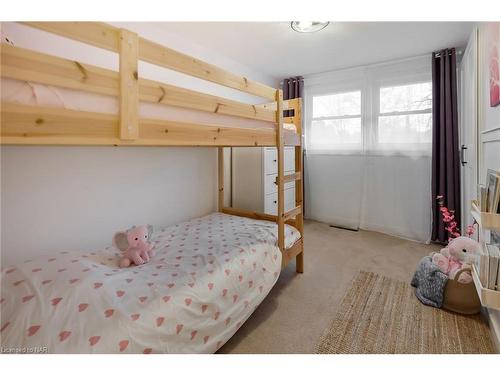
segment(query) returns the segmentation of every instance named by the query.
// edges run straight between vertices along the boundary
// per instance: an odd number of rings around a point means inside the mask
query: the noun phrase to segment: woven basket
[[[445,288],[444,295],[443,308],[457,313],[469,315],[479,313],[481,309],[481,304],[473,282],[468,283],[466,284],[458,282],[459,277],[462,272],[472,272],[470,268],[464,268],[457,272],[454,279],[449,279]]]

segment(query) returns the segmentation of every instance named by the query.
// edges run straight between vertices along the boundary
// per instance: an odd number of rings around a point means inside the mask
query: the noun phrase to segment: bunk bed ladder
[[[286,101],[286,108],[293,111],[293,115],[287,117],[296,127],[297,134],[299,138],[299,144],[295,146],[295,173],[284,175],[284,149],[283,116],[279,116],[283,111],[283,105],[282,96],[278,95],[276,100],[277,104],[277,121],[278,129],[277,133],[278,161],[278,175],[276,178],[276,184],[278,187],[278,242],[283,255],[283,265],[286,265],[294,256],[296,259],[296,271],[302,274],[304,270],[303,245],[303,175],[302,142],[301,109],[301,99],[298,98]],[[284,250],[284,223],[293,221],[293,226],[300,232],[301,236],[300,242],[295,244],[291,249]],[[284,212],[284,185],[295,180],[295,207],[288,211]]]
[[[302,106],[301,99],[297,98],[294,103],[293,109],[294,113],[294,121],[299,139],[299,145],[295,146],[295,203],[296,207],[300,207],[300,213],[296,215],[295,219],[296,227],[300,232],[302,239],[302,250],[296,257],[296,270],[299,274],[304,272],[304,247],[303,243],[304,239],[304,226],[303,222],[304,218],[303,203],[303,183],[304,179],[303,168],[303,149],[302,144],[303,140],[302,133],[302,115],[301,110]]]
[[[284,138],[283,115],[283,92],[279,88],[276,92],[276,101],[277,105],[276,118],[276,139],[278,171],[277,180],[277,192],[278,197],[277,212],[278,236],[278,245],[283,255],[286,251],[285,244],[285,230],[284,193]],[[285,261],[284,256],[282,261]]]

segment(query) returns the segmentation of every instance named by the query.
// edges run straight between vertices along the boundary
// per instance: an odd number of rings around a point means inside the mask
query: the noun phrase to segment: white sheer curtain
[[[418,241],[428,241],[430,234],[430,167],[432,123],[431,104],[431,75],[430,56],[426,56],[397,62],[352,69],[305,77],[306,175],[306,217],[341,226],[374,230]]]

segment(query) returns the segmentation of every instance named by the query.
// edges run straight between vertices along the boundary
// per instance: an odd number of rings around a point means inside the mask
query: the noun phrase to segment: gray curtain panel
[[[302,97],[303,89],[303,76],[298,76],[289,78],[283,80],[282,86],[283,94],[283,99],[285,100],[297,98]],[[284,114],[286,116],[292,116],[293,109],[289,111],[285,111]]]
[[[461,207],[460,179],[459,140],[457,97],[456,56],[455,49],[451,48],[432,53],[433,112],[432,165],[432,233],[431,240],[437,242],[444,243],[448,242],[448,232],[446,232],[436,200],[437,195],[444,195],[444,205],[455,212],[455,219],[460,229]]]

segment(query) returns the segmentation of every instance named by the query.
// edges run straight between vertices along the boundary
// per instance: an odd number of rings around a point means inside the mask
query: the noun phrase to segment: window
[[[388,150],[417,151],[430,146],[432,138],[432,87],[431,82],[424,82],[397,86],[383,87],[379,88],[379,106],[377,128],[375,143],[373,148],[376,150]]]
[[[427,55],[416,58],[330,72],[306,77],[304,83],[305,121],[305,143],[307,151],[319,154],[359,154],[388,155],[393,154],[420,157],[430,157],[432,148],[432,77],[431,60]]]
[[[357,83],[361,89],[324,94],[324,91],[312,92],[306,100],[306,146],[309,151],[319,153],[357,154],[364,152],[371,154],[383,154],[420,155],[427,156],[431,154],[432,134],[432,85],[427,74],[413,77],[381,78],[368,76],[364,84]],[[355,83],[349,87],[356,87]]]
[[[352,91],[350,92],[339,93],[317,96],[313,96],[312,101],[312,117],[308,142],[311,149],[322,150],[360,150],[362,143],[361,99],[361,91]]]

